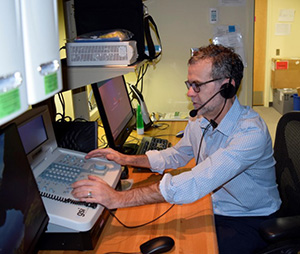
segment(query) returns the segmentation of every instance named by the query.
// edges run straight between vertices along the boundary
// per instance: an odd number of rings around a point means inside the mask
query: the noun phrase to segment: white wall
[[[187,78],[187,62],[190,56],[190,47],[197,47],[209,44],[209,40],[213,37],[214,26],[219,25],[239,25],[244,39],[245,50],[248,66],[245,70],[245,77],[239,95],[240,100],[243,104],[252,105],[252,86],[253,42],[254,0],[246,0],[246,6],[219,6],[219,0],[148,0],[144,2],[147,6],[149,10],[149,14],[153,17],[158,27],[160,35],[162,41],[163,51],[162,59],[155,67],[151,66],[146,74],[143,93],[148,107],[149,112],[169,112],[180,111],[184,112],[189,111],[192,107],[189,99],[186,95],[187,90],[184,82]],[[213,25],[209,23],[209,8],[218,8],[219,12],[219,22]],[[133,79],[130,74],[128,80]]]

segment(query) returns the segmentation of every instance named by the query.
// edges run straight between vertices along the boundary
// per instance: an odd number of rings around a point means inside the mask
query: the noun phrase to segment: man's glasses
[[[200,91],[200,87],[206,84],[216,81],[223,79],[221,78],[217,78],[219,79],[214,79],[201,83],[195,83],[197,82],[190,83],[187,81],[185,81],[185,83],[187,87],[188,90],[191,86],[192,87],[195,93],[199,93]]]

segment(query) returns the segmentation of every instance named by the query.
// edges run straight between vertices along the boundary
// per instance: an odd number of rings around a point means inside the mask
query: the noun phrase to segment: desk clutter
[[[174,112],[163,113],[157,112],[152,112],[151,116],[151,120],[154,122],[157,121],[188,121],[189,117],[189,112],[179,112],[178,111]]]

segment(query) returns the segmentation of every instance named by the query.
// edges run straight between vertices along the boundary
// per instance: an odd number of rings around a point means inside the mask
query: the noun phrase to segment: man
[[[148,151],[146,155],[130,156],[119,153],[111,149],[92,150],[85,158],[103,156],[120,164],[151,168],[153,171],[162,173],[166,168],[177,168],[183,166],[194,157],[197,165],[191,170],[176,176],[165,174],[160,182],[146,187],[119,192],[111,188],[102,180],[94,176],[90,176],[88,180],[83,180],[73,184],[73,196],[83,201],[98,202],[109,208],[116,208],[128,206],[135,206],[159,202],[166,202],[178,204],[192,203],[210,193],[212,198],[219,249],[220,253],[251,253],[265,245],[258,232],[259,224],[264,220],[274,216],[281,203],[276,185],[272,143],[268,130],[263,120],[249,107],[241,106],[235,94],[239,87],[243,76],[243,64],[239,56],[231,49],[218,45],[211,45],[201,48],[190,58],[188,68],[187,94],[191,99],[195,109],[190,114],[198,117],[190,120],[184,132],[184,137],[174,146],[163,151]],[[92,197],[88,198],[87,193],[92,193]]]

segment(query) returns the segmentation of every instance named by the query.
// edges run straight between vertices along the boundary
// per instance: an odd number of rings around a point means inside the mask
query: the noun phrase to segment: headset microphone
[[[189,112],[189,114],[191,117],[195,117],[196,116],[198,111],[201,109],[214,98],[217,94],[221,93],[224,89],[225,89],[227,88],[223,88],[221,89],[217,92],[211,97],[202,105],[197,109],[194,109]]]

